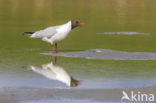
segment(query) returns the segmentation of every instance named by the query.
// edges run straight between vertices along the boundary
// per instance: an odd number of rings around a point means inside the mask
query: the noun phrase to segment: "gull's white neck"
[[[60,41],[66,38],[66,37],[69,33],[71,30],[72,26],[71,25],[71,21],[66,22],[68,23],[62,25],[58,30],[57,28],[57,34],[59,35],[55,35],[53,38],[53,41],[58,42],[56,41]]]

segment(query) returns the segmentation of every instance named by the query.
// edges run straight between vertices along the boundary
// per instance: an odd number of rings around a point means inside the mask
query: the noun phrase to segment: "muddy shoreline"
[[[77,57],[89,59],[96,59],[111,60],[156,60],[156,53],[139,52],[133,52],[117,51],[113,50],[101,49],[92,49],[83,51],[75,52],[60,52],[54,55],[58,56],[71,57]],[[40,53],[43,55],[52,55],[51,51],[50,53]]]
[[[62,102],[67,99],[68,100],[77,100],[86,101],[86,103],[89,103],[90,100],[97,102],[112,102],[116,103],[121,102],[122,92],[123,91],[127,91],[125,92],[129,93],[132,91],[136,92],[136,94],[139,90],[139,92],[148,94],[151,93],[155,95],[156,95],[156,85],[153,85],[155,86],[136,88],[124,88],[118,89],[120,88],[114,89],[83,89],[77,88],[65,89],[61,89],[51,88],[53,89],[46,88],[28,87],[1,87],[0,90],[0,101],[3,103],[27,103],[27,101],[35,101],[51,99],[49,100],[52,101],[50,102],[59,100],[61,102],[62,100]]]

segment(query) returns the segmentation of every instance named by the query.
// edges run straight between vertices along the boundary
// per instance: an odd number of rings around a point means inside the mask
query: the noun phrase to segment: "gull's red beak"
[[[76,25],[80,26],[83,26],[85,24],[83,23],[80,23]]]
[[[82,81],[80,81],[82,80],[78,81],[78,85],[82,85]]]

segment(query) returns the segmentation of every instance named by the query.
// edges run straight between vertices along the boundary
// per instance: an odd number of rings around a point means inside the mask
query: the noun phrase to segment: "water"
[[[44,100],[39,102],[49,102],[51,101],[56,102],[61,101],[65,103],[71,101],[80,102],[89,102],[93,103],[104,102],[120,102],[120,97],[116,97],[111,94],[113,90],[117,90],[116,94],[121,94],[122,89],[129,88],[133,89],[136,88],[151,88],[152,92],[155,91],[156,79],[156,63],[155,59],[147,59],[149,54],[155,54],[156,50],[155,46],[156,42],[156,37],[155,30],[156,24],[155,13],[156,7],[155,5],[156,1],[150,0],[95,0],[80,0],[76,1],[70,0],[66,1],[52,0],[0,0],[0,67],[0,92],[0,100],[5,102],[12,103],[17,102],[21,103],[38,102],[37,99]],[[109,60],[103,59],[99,60],[98,58],[90,59],[57,56],[57,65],[61,66],[72,77],[77,80],[81,80],[82,84],[75,87],[70,87],[60,81],[49,79],[42,75],[27,69],[32,65],[41,67],[40,66],[51,62],[51,55],[43,55],[40,53],[46,53],[51,52],[50,44],[44,42],[38,39],[31,39],[28,37],[21,34],[26,31],[36,31],[54,25],[60,25],[72,19],[76,19],[85,23],[83,27],[74,29],[66,39],[58,43],[59,50],[65,54],[67,53],[74,52],[89,51],[90,49],[101,50],[111,50],[120,52],[117,56],[121,58],[124,53],[131,53],[125,56],[133,59],[113,59]],[[51,94],[47,91],[50,89],[56,90],[59,89],[65,89],[69,92],[67,96]],[[82,101],[77,97],[78,94],[73,93],[72,89],[79,91],[80,95],[84,93],[83,90],[88,90],[85,95]],[[139,53],[144,51],[147,55],[143,54],[135,59],[132,54],[135,52]],[[37,94],[28,91],[25,95],[22,89],[27,89],[33,91]],[[94,89],[97,93],[97,96],[94,95],[90,96],[90,92],[94,92]],[[45,91],[45,96],[48,98],[43,98],[40,93]],[[99,88],[104,93],[98,94],[98,93]],[[62,95],[66,92],[59,90]],[[53,99],[50,99],[51,95],[55,95]],[[57,99],[59,97],[63,98],[63,100]],[[5,91],[5,87],[10,89]],[[39,93],[35,92],[36,88],[39,92]],[[7,95],[10,99],[6,99]],[[109,94],[108,97],[104,95]],[[147,58],[145,59],[139,59],[141,58]],[[113,55],[109,52],[108,54]],[[152,57],[149,58],[156,58]]]
[[[115,51],[111,50],[99,49],[91,49],[89,50],[77,52],[72,52],[64,53],[62,52],[55,54],[57,56],[72,57],[79,57],[89,59],[96,59],[111,60],[156,60],[156,53],[152,53],[138,52],[131,52]],[[40,54],[47,55],[53,55],[52,53],[42,53]]]

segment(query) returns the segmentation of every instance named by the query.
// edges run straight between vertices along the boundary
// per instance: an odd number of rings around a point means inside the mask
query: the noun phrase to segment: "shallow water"
[[[93,49],[89,50],[76,52],[67,52],[65,53],[61,52],[54,55],[60,56],[69,57],[79,57],[89,59],[96,59],[111,60],[156,60],[156,53],[152,53],[140,52],[132,52],[116,51],[111,50],[99,49]],[[53,55],[52,53],[42,53],[40,54],[47,55]]]
[[[151,35],[149,33],[145,33],[135,32],[99,32],[96,34],[102,35],[100,34],[113,35],[147,35],[145,36]]]
[[[50,79],[42,75],[31,70],[30,67],[31,65],[40,67],[51,62],[51,57],[42,55],[40,58],[44,59],[44,62],[38,63],[38,62],[28,65],[19,65],[23,63],[21,63],[15,68],[5,69],[1,70],[2,75],[0,77],[0,93],[1,91],[0,98],[1,101],[11,101],[7,103],[11,103],[26,103],[31,103],[40,102],[38,103],[60,102],[67,103],[72,101],[80,103],[101,103],[106,102],[115,103],[119,103],[122,96],[122,91],[125,90],[130,89],[135,91],[136,88],[137,92],[139,88],[144,88],[140,90],[142,92],[147,89],[146,93],[151,93],[155,94],[155,87],[156,83],[155,74],[155,61],[151,62],[146,60],[142,61],[137,60],[92,60],[80,58],[55,57],[55,61],[53,57],[55,63],[54,65],[60,66],[71,76],[76,80],[80,80],[83,82],[76,87],[70,87],[61,81],[57,80]],[[5,98],[10,98],[9,100]]]
[[[29,103],[42,102],[40,103],[58,102],[67,103],[72,101],[75,102],[90,103],[111,102],[116,103],[120,102],[120,97],[115,97],[105,91],[110,90],[109,92],[113,94],[115,89],[124,89],[129,88],[133,90],[135,88],[147,88],[147,90],[155,91],[156,79],[156,67],[155,54],[156,50],[155,46],[156,42],[156,30],[155,32],[156,22],[155,13],[156,7],[155,5],[156,1],[152,0],[107,0],[83,0],[69,0],[68,1],[53,0],[0,0],[0,92],[0,101],[7,103]],[[29,66],[38,66],[38,67],[51,62],[51,57],[49,52],[51,52],[50,44],[44,42],[38,39],[31,39],[28,37],[21,35],[26,31],[34,31],[43,29],[49,26],[62,24],[72,19],[76,19],[86,23],[83,27],[74,29],[66,39],[58,44],[60,52],[57,57],[57,65],[61,66],[68,74],[76,80],[81,80],[82,84],[75,87],[70,87],[58,80],[49,79],[43,75],[30,70]],[[85,93],[82,90],[86,91],[83,101],[76,97],[77,95]],[[61,95],[52,94],[53,99],[51,96],[51,92],[58,90]],[[90,92],[92,93],[96,91],[96,95],[90,96]],[[120,94],[122,90],[118,90],[115,94]],[[98,89],[105,93],[98,94]],[[42,92],[45,93],[45,99],[42,95]],[[26,95],[24,89],[28,90]],[[67,98],[64,94],[68,92]],[[97,54],[100,56],[96,56],[91,54]],[[93,49],[98,50],[95,53]],[[60,100],[59,96],[63,97]],[[40,54],[45,53],[49,55]],[[8,90],[5,88],[11,88]],[[48,89],[53,89],[52,91]],[[77,92],[71,90],[73,89]],[[36,89],[39,93],[35,91]],[[78,94],[73,94],[78,92]]]

